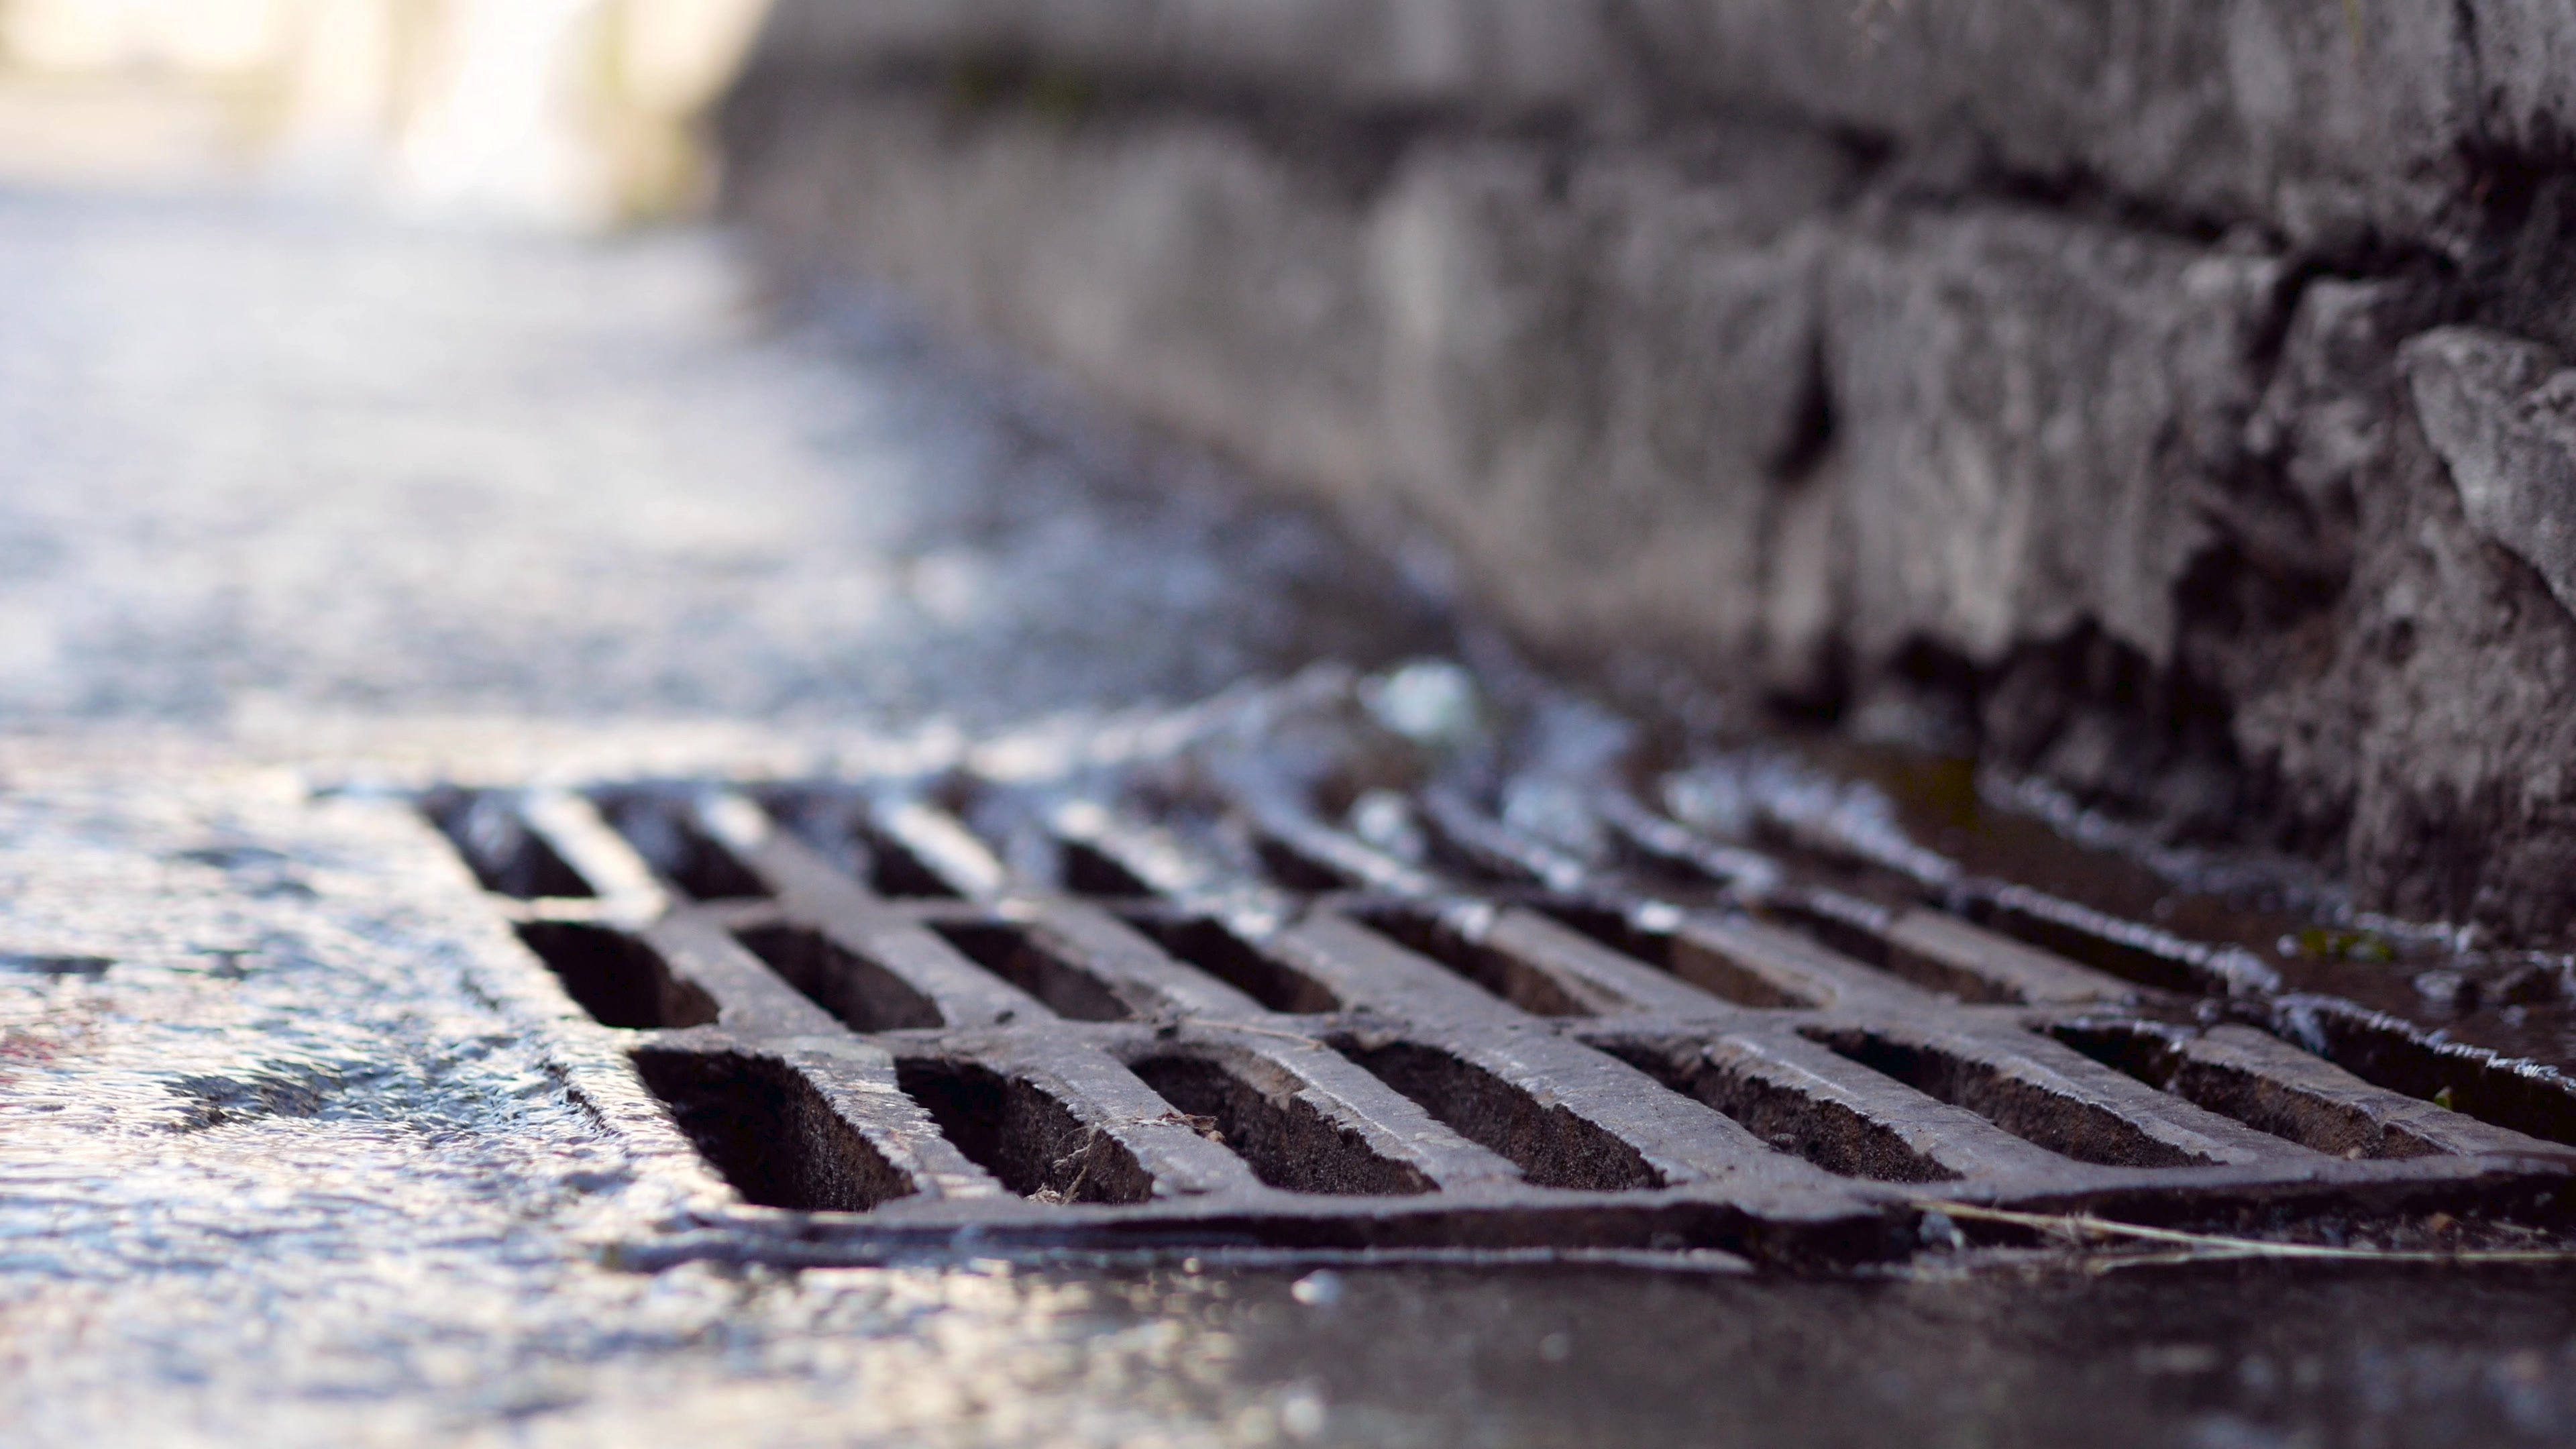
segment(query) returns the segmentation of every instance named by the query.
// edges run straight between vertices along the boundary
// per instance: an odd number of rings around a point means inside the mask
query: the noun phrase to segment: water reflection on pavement
[[[1382,658],[1438,638],[1433,607],[1299,515],[1253,504],[1171,450],[1143,448],[1027,387],[994,388],[854,299],[801,296],[764,304],[716,237],[684,230],[607,242],[401,229],[328,212],[0,193],[0,700],[11,715],[221,718],[244,703],[387,713],[488,710],[518,715],[710,716],[850,724],[946,713],[981,722],[1082,705],[1185,699],[1323,653]]]

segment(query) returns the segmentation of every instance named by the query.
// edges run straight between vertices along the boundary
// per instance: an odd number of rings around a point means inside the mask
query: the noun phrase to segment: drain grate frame
[[[2554,1221],[2576,1169],[2576,1098],[2553,1072],[2450,1047],[2342,1002],[2264,994],[2202,948],[2008,887],[1935,880],[1915,897],[1858,897],[1803,870],[1798,853],[1708,840],[1615,788],[1594,803],[1621,847],[1610,866],[1575,859],[1446,790],[1378,791],[1377,813],[1402,810],[1418,849],[1400,855],[1290,790],[1216,783],[1184,813],[1127,780],[1021,782],[949,772],[933,778],[615,782],[579,788],[437,788],[419,799],[523,941],[620,1048],[758,1224],[788,1216],[804,1254],[946,1247],[1722,1252],[1795,1268],[1887,1261],[1915,1252],[1925,1199],[2241,1233],[2443,1212]],[[2455,1112],[2425,1098],[2463,1081]]]

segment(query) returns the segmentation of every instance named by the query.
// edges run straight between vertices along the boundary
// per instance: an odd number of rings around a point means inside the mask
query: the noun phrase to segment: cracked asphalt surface
[[[0,1103],[0,1441],[34,1444],[1360,1443],[1501,1445],[1614,1442],[2252,1445],[2551,1442],[2575,1435],[2576,1298],[2566,1275],[2211,1269],[2114,1276],[1946,1274],[1823,1284],[1587,1267],[1296,1269],[1195,1261],[931,1262],[809,1272],[619,1268],[615,1245],[648,1239],[721,1193],[490,911],[431,831],[388,793],[315,784],[556,766],[740,761],[943,720],[978,729],[1063,712],[1180,702],[1326,658],[1368,667],[1453,644],[1439,603],[1203,462],[1129,436],[1003,363],[942,352],[867,298],[762,294],[719,238],[687,230],[597,243],[445,232],[239,203],[0,195]]]

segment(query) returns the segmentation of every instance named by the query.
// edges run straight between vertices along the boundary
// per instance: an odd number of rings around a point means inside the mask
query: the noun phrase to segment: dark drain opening
[[[1672,931],[1654,931],[1637,926],[1626,911],[1616,906],[1577,901],[1551,901],[1538,904],[1535,909],[1584,936],[1612,950],[1669,973],[1672,969],[1674,937]]]
[[[926,1111],[959,1152],[1019,1195],[1046,1202],[1137,1203],[1151,1198],[1152,1181],[1130,1151],[1109,1134],[1083,1125],[1068,1107],[1036,1087],[974,1063],[944,1058],[907,1058],[897,1062],[898,1086]]]
[[[1447,877],[1479,888],[1512,890],[1544,885],[1546,881],[1536,871],[1504,858],[1463,848],[1447,833],[1435,833],[1431,837],[1427,853],[1429,863]]]
[[[2187,994],[2223,993],[2228,983],[2202,960],[2207,953],[2156,930],[2030,890],[2008,886],[1971,901],[1965,915],[1979,925],[2075,962],[2144,986]]]
[[[881,898],[955,900],[963,895],[911,849],[866,818],[866,802],[844,795],[772,790],[764,793],[764,806],[810,848]]]
[[[424,801],[424,813],[450,840],[486,890],[520,899],[589,898],[596,894],[588,882],[540,835],[525,825],[516,801],[498,794],[457,792]]]
[[[1890,939],[1897,928],[1897,913],[1872,901],[1835,891],[1815,890],[1775,903],[1772,909],[1779,918],[1831,950],[1884,973],[1965,1002],[2016,1004],[2026,999],[2020,991],[1916,951],[1901,948]]]
[[[1633,1146],[1560,1106],[1541,1107],[1529,1094],[1490,1073],[1440,1049],[1401,1042],[1371,1047],[1344,1041],[1335,1048],[1461,1135],[1514,1162],[1530,1182],[1541,1186],[1603,1191],[1660,1187],[1665,1180]]]
[[[1975,1113],[2016,1136],[2078,1161],[2108,1166],[2161,1167],[2208,1165],[2211,1160],[2157,1140],[2132,1123],[2096,1105],[2053,1094],[1986,1065],[1940,1049],[1870,1032],[1821,1030],[1804,1033],[1844,1057],[1940,1101]]]
[[[861,1033],[932,1028],[945,1024],[935,1003],[879,964],[844,948],[821,931],[797,926],[746,927],[736,938],[798,990]]]
[[[758,1205],[805,1211],[864,1211],[913,1191],[905,1177],[833,1111],[816,1087],[788,1062],[736,1053],[707,1054],[646,1048],[633,1056],[647,1087],[668,1106],[678,1124],[709,1163],[747,1200]]]
[[[1351,918],[1413,951],[1436,962],[1522,1010],[1549,1016],[1587,1016],[1595,1013],[1552,978],[1527,961],[1484,945],[1444,914],[1427,908],[1391,906],[1352,911]]]
[[[1280,1101],[1210,1060],[1177,1056],[1147,1059],[1130,1068],[1166,1100],[1185,1113],[1213,1119],[1227,1146],[1247,1161],[1261,1181],[1273,1187],[1305,1193],[1348,1195],[1409,1195],[1431,1192],[1436,1185],[1416,1168],[1377,1155],[1358,1132],[1335,1123],[1307,1101],[1294,1095]]]
[[[1136,915],[1125,918],[1129,924],[1156,942],[1167,954],[1236,988],[1271,1010],[1288,1014],[1322,1014],[1341,1010],[1343,1003],[1327,987],[1267,954],[1214,919]]]
[[[701,830],[690,817],[687,803],[676,800],[611,796],[601,802],[603,811],[614,827],[656,872],[692,899],[701,901],[764,898],[772,894],[767,885],[724,846]]]
[[[2255,1129],[2330,1155],[2359,1158],[2396,1159],[2440,1154],[2443,1149],[2398,1125],[2381,1122],[2357,1107],[2332,1101],[2224,1064],[2191,1060],[2176,1042],[2156,1029],[2132,1023],[2076,1022],[2051,1027],[2049,1035],[2104,1065]]]
[[[1346,874],[1266,832],[1257,836],[1254,845],[1259,864],[1271,883],[1283,889],[1303,894],[1329,893],[1347,888],[1354,883]]]
[[[1720,953],[1675,931],[1639,927],[1623,909],[1580,902],[1552,902],[1539,905],[1538,910],[1581,934],[1733,1004],[1761,1009],[1812,1007],[1817,1004],[1811,997],[1787,990]]]
[[[1674,1090],[1693,1097],[1737,1122],[1769,1145],[1839,1175],[1879,1181],[1913,1183],[1955,1180],[1960,1176],[1908,1144],[1901,1135],[1836,1101],[1813,1097],[1695,1053],[1684,1059],[1653,1051],[1617,1051],[1620,1056]]]
[[[1097,898],[1124,899],[1149,897],[1159,894],[1125,866],[1086,841],[1059,841],[1061,885],[1070,893]]]
[[[518,924],[517,935],[550,969],[570,996],[597,1021],[609,1026],[632,1029],[681,1028],[715,1023],[719,1015],[716,1002],[698,985],[674,974],[661,954],[645,942],[616,930],[585,923],[537,921]]]
[[[2274,1033],[2301,1045],[2375,1086],[2442,1105],[2498,1126],[2556,1142],[2576,1144],[2576,1085],[2552,1068],[2511,1061],[2479,1049],[2432,1041],[2404,1023],[2343,1003],[2297,997],[2280,1003],[2273,1011]]]
[[[864,878],[871,891],[882,897],[897,899],[959,899],[963,894],[903,843],[878,829],[862,827],[855,832],[854,845],[864,860]]]
[[[1097,979],[1035,939],[1027,928],[1013,923],[936,922],[930,928],[980,966],[1040,1000],[1062,1017],[1090,1021],[1117,1021],[1133,1019],[1131,1009]]]
[[[1546,872],[1512,854],[1507,848],[1513,837],[1456,802],[1434,800],[1438,802],[1417,813],[1428,829],[1424,841],[1429,862],[1451,878],[1488,888],[1524,888],[1546,884]]]

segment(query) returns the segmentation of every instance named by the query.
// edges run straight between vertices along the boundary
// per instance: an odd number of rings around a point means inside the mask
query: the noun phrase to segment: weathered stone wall
[[[2181,217],[2258,220],[2307,246],[2365,227],[2410,237],[2445,225],[2467,156],[2555,148],[2576,123],[2576,8],[2554,0],[1863,0],[1170,0],[787,0],[762,50],[766,66],[880,71],[980,57],[1023,60],[1115,84],[1280,98],[1302,110],[1440,109],[1488,121],[1566,113],[1649,115],[1699,107],[1768,114],[1912,149],[1970,148],[2023,175],[2088,179]]]
[[[1400,513],[1448,539],[1476,591],[1548,647],[1675,654],[1745,691],[1943,728],[1991,758],[2186,829],[2270,838],[2324,854],[2380,905],[2555,934],[2576,918],[2576,729],[2553,706],[2576,681],[2576,381],[2558,362],[2576,336],[2576,5],[2563,0],[2169,0],[1624,0],[785,0],[727,117],[735,205],[795,264],[855,268],[908,288],[946,323],[1030,347],[1124,404],[1374,520]]]

